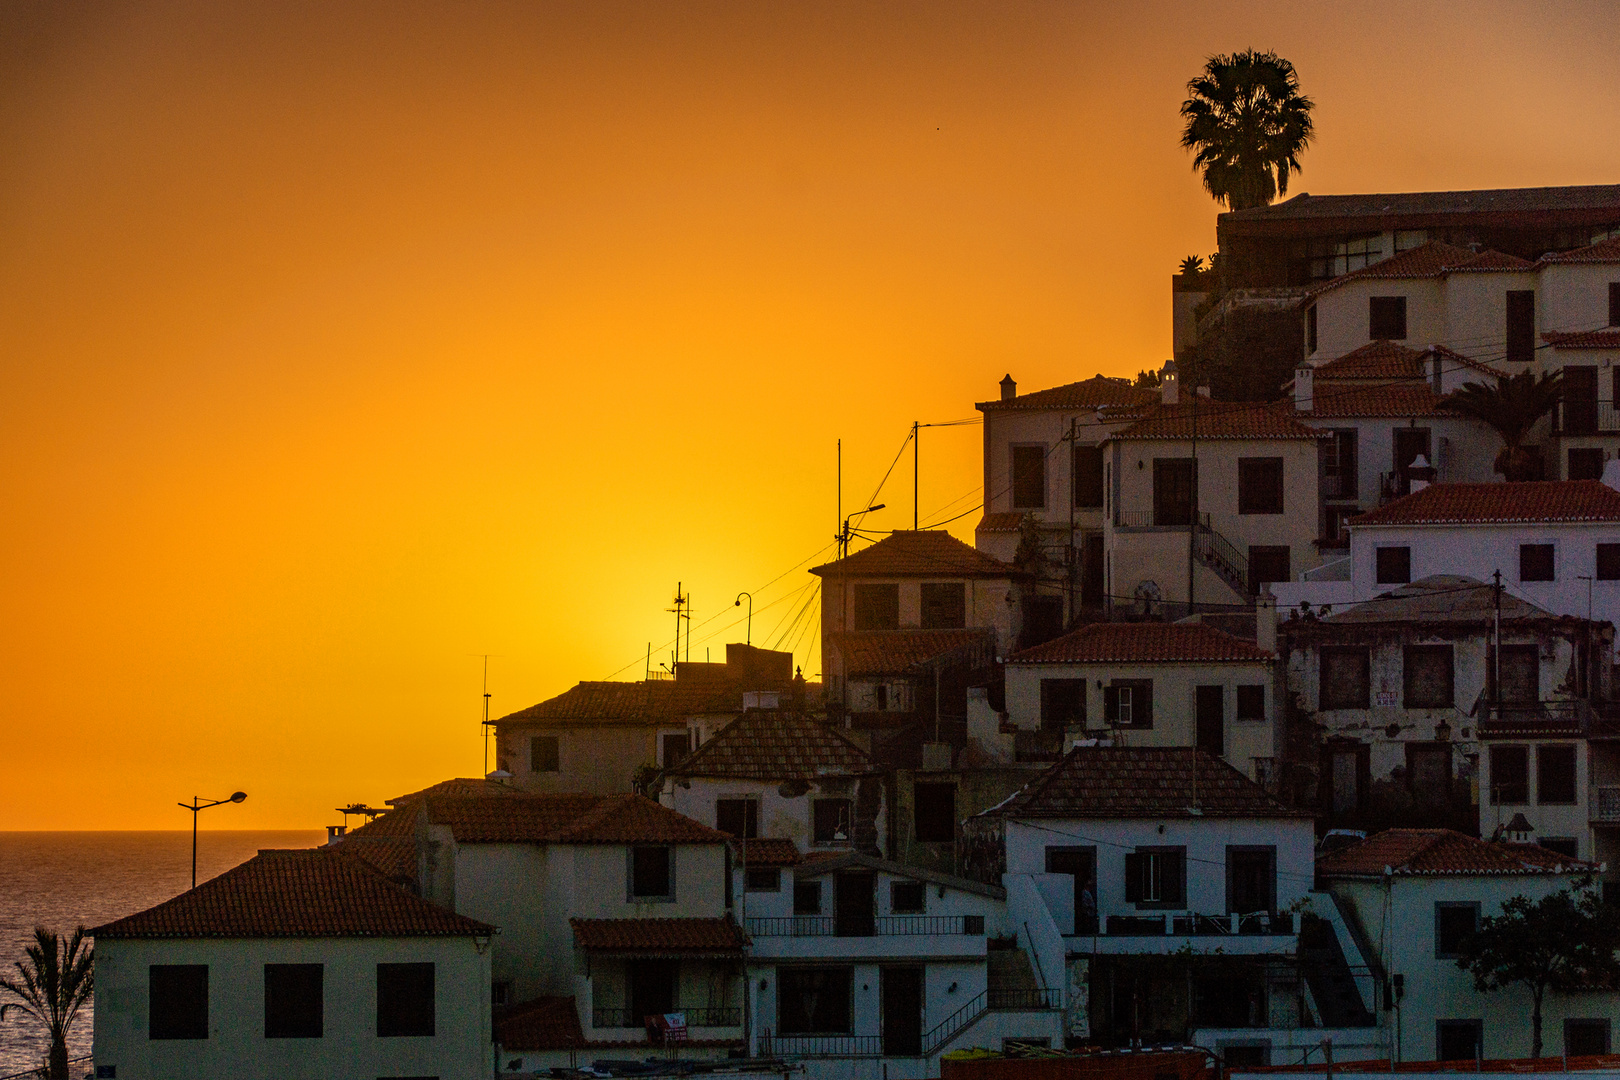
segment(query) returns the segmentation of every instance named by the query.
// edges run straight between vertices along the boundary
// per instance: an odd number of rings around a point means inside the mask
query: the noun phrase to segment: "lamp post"
[[[177,803],[180,807],[193,812],[193,832],[191,888],[196,888],[197,848],[197,817],[201,810],[228,803],[242,803],[247,797],[246,792],[238,791],[226,799],[204,801],[195,795],[191,803]]]
[[[733,606],[741,606],[743,596],[748,598],[747,632],[745,636],[745,643],[751,646],[751,627],[752,605],[753,598],[750,592],[739,592]]]

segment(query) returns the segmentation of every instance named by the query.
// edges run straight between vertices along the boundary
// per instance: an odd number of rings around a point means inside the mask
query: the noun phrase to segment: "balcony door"
[[[919,967],[885,965],[881,969],[883,1053],[885,1057],[918,1056],[922,1053],[923,1003],[923,969]]]
[[[629,984],[630,1026],[641,1026],[648,1017],[659,1016],[675,1011],[678,962],[670,960],[639,959],[626,964]]]
[[[835,933],[839,937],[860,936],[873,936],[875,932],[875,875],[868,873],[840,873],[835,876]]]
[[[1598,432],[1598,367],[1589,365],[1566,365],[1563,369],[1563,433],[1567,435],[1589,435]]]
[[[1188,526],[1192,519],[1194,472],[1193,458],[1155,458],[1153,462],[1153,525],[1158,526]]]
[[[1225,757],[1224,685],[1199,685],[1195,691],[1196,738],[1197,749],[1214,757]]]
[[[1048,847],[1045,852],[1045,872],[1051,874],[1064,874],[1073,876],[1073,924],[1070,932],[1079,936],[1098,933],[1097,908],[1095,889],[1096,848],[1091,846],[1078,847]]]

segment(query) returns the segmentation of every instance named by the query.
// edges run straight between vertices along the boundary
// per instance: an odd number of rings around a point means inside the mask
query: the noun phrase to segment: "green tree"
[[[1251,50],[1209,58],[1202,74],[1187,83],[1188,97],[1180,108],[1185,121],[1181,145],[1195,152],[1194,169],[1202,171],[1205,188],[1218,201],[1233,211],[1263,206],[1279,195],[1286,195],[1290,175],[1300,170],[1299,157],[1315,134],[1310,114],[1315,104],[1301,93],[1297,73],[1291,62],[1272,53]]]
[[[1472,973],[1477,991],[1487,992],[1518,984],[1526,985],[1532,996],[1532,1057],[1539,1058],[1542,1052],[1543,999],[1548,990],[1567,991],[1611,984],[1620,973],[1615,951],[1620,942],[1612,910],[1607,911],[1588,881],[1580,883],[1579,896],[1566,889],[1533,901],[1521,895],[1503,902],[1501,915],[1484,917],[1477,931],[1460,944],[1457,966]]]
[[[0,994],[16,999],[0,1003],[0,1020],[13,1010],[30,1017],[47,1031],[50,1039],[47,1073],[50,1080],[68,1080],[67,1038],[83,1007],[88,1003],[93,991],[93,953],[85,939],[86,929],[80,925],[69,939],[36,925],[34,944],[25,947],[26,961],[15,962],[16,976],[0,977]]]
[[[1494,469],[1510,482],[1538,479],[1542,464],[1538,456],[1523,446],[1523,442],[1536,423],[1556,406],[1563,394],[1562,373],[1555,372],[1539,376],[1527,370],[1492,383],[1470,382],[1454,391],[1441,401],[1440,408],[1480,421],[1495,430],[1503,438],[1504,448],[1495,458]]]

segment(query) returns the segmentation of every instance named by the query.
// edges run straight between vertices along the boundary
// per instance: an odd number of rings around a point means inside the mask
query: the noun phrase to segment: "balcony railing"
[[[687,1027],[740,1027],[742,1023],[741,1007],[707,1007],[703,1008],[684,1008],[673,1010],[685,1015]],[[641,1028],[646,1022],[646,1016],[636,1016],[631,1009],[600,1006],[594,1006],[592,1016],[592,1025],[596,1028]]]
[[[753,937],[852,937],[875,936],[942,936],[983,935],[985,931],[984,917],[980,915],[946,916],[882,916],[871,920],[841,920],[833,916],[805,916],[754,918],[747,919],[747,931]]]
[[[767,1030],[760,1037],[760,1052],[762,1056],[790,1058],[801,1057],[880,1057],[883,1052],[883,1037],[878,1035],[821,1034],[793,1035],[773,1035]]]
[[[1289,913],[1258,913],[1208,915],[1189,912],[1166,915],[1109,915],[1106,920],[1106,936],[1240,936],[1291,935],[1295,933],[1293,916]]]
[[[1328,499],[1348,499],[1357,497],[1358,491],[1357,476],[1353,473],[1331,473],[1324,473],[1321,479],[1320,497]]]
[[[1620,431],[1620,414],[1613,401],[1600,399],[1596,401],[1586,400],[1570,402],[1560,402],[1554,414],[1555,432],[1562,435],[1587,435]]]
[[[1613,720],[1606,720],[1603,714],[1614,710],[1611,703],[1598,704],[1578,700],[1543,702],[1504,702],[1500,704],[1482,700],[1477,707],[1480,720],[1478,725],[1481,738],[1572,737],[1600,733],[1605,727],[1613,725]]]
[[[1620,786],[1608,785],[1592,785],[1589,802],[1590,820],[1595,823],[1620,824]]]

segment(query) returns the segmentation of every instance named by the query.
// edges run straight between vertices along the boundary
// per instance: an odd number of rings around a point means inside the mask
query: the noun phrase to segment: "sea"
[[[0,832],[0,970],[12,977],[37,924],[68,935],[77,926],[93,927],[147,908],[182,893],[190,886],[192,833],[188,830],[137,832]],[[200,883],[248,860],[260,849],[312,847],[325,842],[324,830],[289,831],[205,831],[198,834],[197,874]],[[11,1010],[0,1024],[0,1079],[38,1067],[45,1059],[49,1039],[27,1018]],[[69,1048],[72,1058],[89,1055],[93,1030],[93,1007],[72,1032]],[[0,1003],[10,999],[0,990]]]

